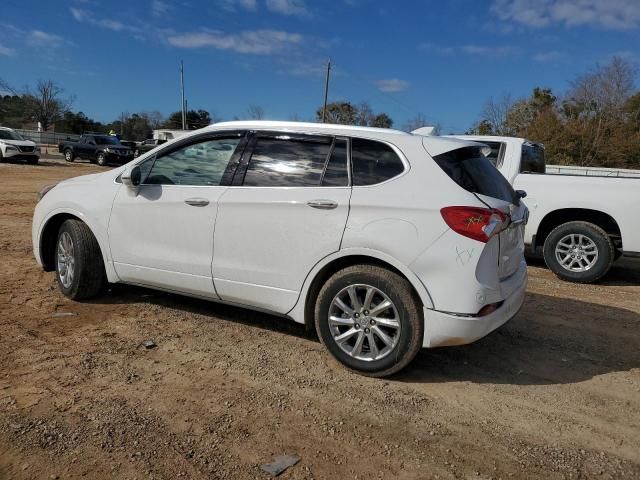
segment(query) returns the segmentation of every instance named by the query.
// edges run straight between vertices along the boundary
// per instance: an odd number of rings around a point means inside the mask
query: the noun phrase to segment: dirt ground
[[[57,180],[100,170],[98,166],[44,160],[36,167],[18,164],[0,164],[0,479],[92,478],[219,479],[269,478],[259,467],[276,455],[296,452],[302,460],[279,477],[286,479],[545,478],[640,478],[640,264],[620,262],[602,284],[586,286],[562,283],[539,264],[530,267],[529,295],[520,314],[501,329],[473,345],[422,351],[406,371],[388,380],[369,379],[349,373],[332,361],[317,340],[306,335],[302,326],[266,315],[139,288],[118,286],[97,300],[78,304],[64,298],[55,287],[54,274],[41,272],[31,254],[31,217],[38,189]],[[152,338],[158,346],[147,351],[140,342]]]

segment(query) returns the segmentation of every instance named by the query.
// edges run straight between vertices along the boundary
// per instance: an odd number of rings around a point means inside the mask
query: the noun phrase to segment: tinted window
[[[331,148],[331,139],[314,137],[307,139],[283,137],[262,137],[258,138],[248,165],[243,185],[248,186],[319,186],[321,181],[326,161]]]
[[[522,148],[520,171],[520,173],[545,173],[546,169],[545,166],[544,147],[538,144],[525,143]]]
[[[189,145],[157,158],[145,183],[150,184],[215,186],[220,185],[223,175],[232,156],[241,139],[237,137],[232,138],[220,138],[201,142]]]
[[[348,186],[347,153],[347,141],[343,139],[336,139],[331,155],[326,167],[322,181],[322,186]]]
[[[96,143],[100,145],[119,145],[119,142],[120,143],[118,138],[114,136],[102,136],[104,137],[97,136],[99,137],[95,137]]]
[[[507,201],[511,203],[517,203],[515,193],[508,182],[481,152],[483,147],[464,147],[441,154],[433,157],[436,162],[447,174],[453,180],[460,186],[468,191]]]
[[[352,161],[353,186],[369,185],[380,183],[402,173],[404,169],[404,165],[393,149],[389,146],[383,143],[364,139],[354,138],[352,141],[352,151],[351,155]]]

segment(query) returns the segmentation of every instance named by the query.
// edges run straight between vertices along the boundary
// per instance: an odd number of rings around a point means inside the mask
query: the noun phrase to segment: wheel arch
[[[44,271],[55,271],[55,250],[57,239],[57,234],[64,221],[71,219],[78,220],[86,225],[96,239],[103,259],[108,280],[111,282],[117,281],[117,278],[107,255],[107,251],[99,235],[97,235],[95,230],[79,213],[67,211],[59,211],[44,220],[38,239],[39,251],[40,258]]]
[[[584,208],[565,208],[552,211],[545,215],[539,225],[535,237],[533,248],[542,247],[546,239],[553,229],[562,224],[574,221],[581,221],[591,223],[600,227],[612,238],[615,248],[622,248],[622,241],[621,230],[615,219],[609,214],[599,210]]]
[[[393,272],[407,280],[421,305],[432,308],[434,304],[426,288],[414,273],[391,257],[381,252],[364,249],[351,249],[338,252],[325,258],[315,266],[306,279],[299,299],[295,307],[289,312],[289,316],[299,323],[304,323],[307,330],[314,330],[314,300],[317,296],[322,286],[331,275],[340,270],[349,266],[363,264],[380,266]]]

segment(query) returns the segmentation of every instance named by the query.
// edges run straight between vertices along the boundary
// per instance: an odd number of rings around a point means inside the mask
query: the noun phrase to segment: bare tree
[[[255,104],[250,104],[247,110],[248,117],[251,119],[260,120],[264,118],[264,111],[263,107],[260,106]]]
[[[33,119],[41,124],[43,130],[47,130],[55,121],[61,118],[63,114],[69,110],[73,102],[73,98],[63,98],[62,96],[64,89],[51,80],[39,80],[36,86],[35,92],[27,91],[25,96],[29,102],[29,106],[30,114]]]
[[[509,130],[507,119],[509,113],[514,104],[510,94],[504,94],[498,99],[490,98],[483,108],[482,115],[483,120],[487,121],[491,126],[491,130],[497,135],[506,135],[513,134]]]
[[[629,63],[618,57],[614,57],[608,65],[596,67],[593,71],[579,77],[574,81],[563,104],[564,112],[567,117],[572,131],[577,139],[577,146],[580,165],[591,165],[599,162],[603,147],[609,140],[607,133],[614,130],[614,126],[622,121],[624,116],[624,105],[634,92],[634,69]]]
[[[436,135],[439,133],[440,128],[438,124],[429,120],[423,113],[418,113],[416,116],[410,119],[403,125],[402,129],[405,131],[410,132],[420,128],[429,126],[433,126],[434,128],[433,134]]]

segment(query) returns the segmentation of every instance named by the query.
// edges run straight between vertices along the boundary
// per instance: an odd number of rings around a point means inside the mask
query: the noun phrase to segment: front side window
[[[146,180],[145,184],[208,186],[216,186],[220,185],[226,169],[242,138],[239,136],[231,138],[219,138],[203,141],[185,146],[165,154],[160,154],[156,159]]]
[[[258,137],[246,171],[243,186],[275,187],[295,187],[320,186],[327,158],[331,150],[332,138],[317,137],[301,138],[283,135],[272,137]]]
[[[357,138],[353,138],[351,150],[353,186],[359,186],[372,185],[386,181],[398,175],[404,171],[404,166],[402,161],[396,153],[389,145],[375,141]]]

